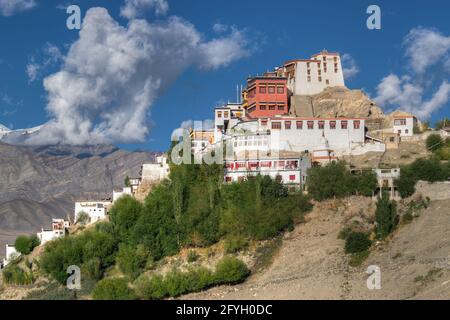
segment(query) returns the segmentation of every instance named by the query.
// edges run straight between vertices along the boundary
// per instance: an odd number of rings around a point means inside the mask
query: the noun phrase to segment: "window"
[[[226,111],[224,113],[224,118],[228,118],[229,117],[229,113],[230,112]]]
[[[321,75],[321,70],[318,70],[318,74]]]
[[[323,61],[326,61],[326,56],[323,56]]]
[[[394,122],[395,125],[406,125],[406,119],[396,119]]]
[[[282,176],[281,175],[277,175],[275,180],[278,182],[282,182]]]
[[[314,127],[314,121],[307,121],[307,125],[308,129],[313,129]]]
[[[330,129],[336,129],[336,121],[330,121],[329,126],[330,124]]]
[[[282,105],[280,105],[276,108],[280,111],[283,111],[284,110],[284,106]]]
[[[269,108],[269,110],[273,111],[277,109],[276,108],[275,105],[270,105]]]
[[[297,121],[296,124],[297,129],[302,129],[303,125],[303,121]]]
[[[405,134],[408,134],[409,133],[409,129],[405,129]]]
[[[267,106],[265,105],[260,105],[260,110],[266,110],[267,108]]]
[[[341,128],[343,129],[347,129],[348,125],[348,121],[346,120],[342,120],[341,123]]]
[[[307,71],[307,75],[310,75],[311,74],[311,70],[309,68]]]
[[[275,87],[273,86],[269,86],[268,92],[271,94],[275,93]]]
[[[268,121],[266,120],[261,120],[261,125],[263,126],[267,126]]]
[[[231,182],[232,178],[231,180],[231,177],[226,177],[225,180],[227,182]]]
[[[295,181],[296,177],[295,175],[290,175],[289,178],[290,181]]]
[[[330,84],[330,83],[328,79],[326,81],[327,86],[328,85]]]
[[[322,121],[319,121],[318,124],[319,129],[324,129],[324,123],[326,122]]]
[[[359,129],[360,127],[360,121],[359,120],[355,120],[353,121],[354,129]]]
[[[336,67],[334,71],[336,73],[338,73],[338,69]]]
[[[307,79],[308,82],[311,82],[311,76],[308,76]]]
[[[289,129],[287,130],[291,129],[291,121],[285,121],[285,129]]]
[[[310,66],[310,62],[307,62],[307,68],[311,67]]]
[[[272,122],[272,129],[281,129],[281,122]]]
[[[395,137],[390,137],[389,141],[390,139],[390,142],[395,142]]]
[[[322,81],[322,77],[319,76],[318,79],[319,83],[320,82]]]
[[[222,116],[222,112],[220,111],[218,111],[217,116],[219,118],[223,117]]]
[[[284,92],[284,87],[278,86],[277,89],[277,93],[279,94],[283,94]]]
[[[259,93],[263,93],[263,94],[267,92],[266,90],[267,90],[265,86],[260,86],[259,89]]]

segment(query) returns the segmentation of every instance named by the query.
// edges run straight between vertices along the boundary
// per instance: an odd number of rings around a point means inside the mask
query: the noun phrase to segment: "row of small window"
[[[228,118],[229,117],[229,113],[228,111],[224,111],[223,114],[224,118]],[[217,117],[220,118],[222,118],[222,111],[218,111],[217,113]]]
[[[311,82],[311,76],[308,76],[307,79],[308,82]],[[322,78],[320,75],[318,78],[319,83],[320,82],[322,82]],[[330,83],[330,82],[327,78],[326,80],[326,85],[329,85]]]
[[[237,169],[244,168],[248,169],[255,168],[265,168],[288,169],[297,169],[299,165],[299,161],[295,160],[290,160],[266,161],[262,160],[264,161],[249,161],[248,163],[244,162],[237,162],[231,163],[227,162],[224,166],[228,169]]]
[[[279,105],[259,105],[258,109],[262,111],[267,111],[265,110],[273,111],[277,110],[280,111],[284,111],[285,109],[285,105],[281,105],[281,104]],[[248,109],[249,114],[257,109],[257,106],[254,106]]]
[[[277,129],[282,129],[282,122],[272,122],[271,124],[271,128],[276,130]],[[342,120],[341,119],[340,124],[341,129],[348,129],[348,121],[346,120]],[[354,120],[353,123],[353,128],[356,129],[360,129],[361,124],[359,120]],[[292,129],[292,122],[290,121],[284,121],[284,128],[290,130],[288,129]],[[329,121],[329,128],[332,129],[336,129],[337,125],[336,121]],[[325,127],[325,121],[319,121],[317,122],[318,126],[318,129],[324,129]],[[314,129],[314,121],[307,121],[307,129]],[[303,129],[303,121],[296,121],[296,128],[299,129]],[[267,120],[263,120],[261,123],[263,126],[267,124]]]
[[[338,67],[336,63],[334,67],[334,72],[337,73],[338,73]],[[327,67],[325,63],[324,66],[324,73],[327,73]],[[318,69],[318,75],[320,76],[322,74],[322,70],[321,69]],[[310,75],[311,75],[311,69],[307,69],[307,74]],[[320,68],[320,64],[319,67]]]
[[[245,181],[247,179],[251,179],[255,177],[247,176],[249,177],[241,176],[239,178],[238,176],[238,181],[241,182]],[[275,179],[278,182],[282,182],[283,179],[281,175],[277,175]],[[296,176],[294,175],[289,175],[289,181],[294,181],[296,180]],[[225,176],[225,181],[227,182],[231,182],[232,180],[232,178],[227,176],[226,178]]]
[[[280,94],[284,94],[285,92],[285,87],[283,86],[275,86],[259,85],[258,88],[259,93],[264,94],[268,93],[271,94],[276,94],[274,93]],[[253,97],[254,96],[256,92],[256,88],[254,89],[252,89],[249,93],[249,97]]]
[[[394,125],[398,126],[401,125],[406,125],[406,119],[395,119],[394,121]]]

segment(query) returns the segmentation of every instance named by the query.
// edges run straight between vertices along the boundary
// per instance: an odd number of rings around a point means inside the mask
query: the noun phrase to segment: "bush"
[[[121,271],[125,274],[129,276],[134,279],[138,276],[145,267],[149,258],[150,254],[148,250],[145,246],[141,245],[135,247],[127,245],[121,245],[117,254],[116,259],[117,264]]]
[[[138,297],[142,299],[151,300],[159,300],[167,297],[169,293],[168,293],[164,279],[162,276],[157,275],[150,277],[145,275],[141,275],[135,282],[135,290]]]
[[[101,280],[97,283],[92,292],[92,297],[96,300],[134,300],[135,296],[132,290],[128,287],[128,283],[126,279],[122,278],[109,278]]]
[[[29,285],[33,283],[33,276],[31,270],[30,272],[26,272],[21,268],[15,264],[10,264],[4,268],[3,272],[3,276],[4,282],[8,284],[21,285]]]
[[[345,252],[348,253],[357,253],[362,252],[369,249],[372,243],[367,234],[366,233],[358,232],[352,232],[347,236],[345,246]]]
[[[236,284],[244,281],[248,276],[250,272],[245,263],[238,259],[233,257],[225,257],[217,264],[215,274],[215,282],[218,284]]]
[[[383,239],[391,233],[396,227],[398,223],[399,219],[397,212],[396,204],[394,201],[390,201],[388,196],[386,192],[377,202],[376,215],[376,234],[378,239]]]
[[[34,248],[40,244],[40,242],[37,236],[35,235],[31,235],[33,236],[21,236],[17,237],[14,245],[17,251],[21,253],[22,254],[26,255],[32,252]]]
[[[83,211],[77,214],[77,217],[76,224],[85,225],[89,223],[90,222],[90,218],[89,214]]]
[[[443,147],[444,143],[444,141],[439,134],[432,134],[428,136],[426,140],[426,145],[427,149],[433,152],[437,151],[438,150]]]
[[[240,236],[230,236],[225,239],[224,246],[224,248],[226,253],[236,253],[248,247],[248,241],[244,238]]]
[[[192,250],[191,249],[188,253],[187,257],[187,261],[188,263],[192,263],[198,260],[199,256],[196,251]]]

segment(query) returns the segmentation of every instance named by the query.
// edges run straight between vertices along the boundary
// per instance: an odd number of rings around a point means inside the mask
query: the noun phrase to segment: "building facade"
[[[105,219],[107,214],[107,208],[113,203],[110,201],[79,201],[75,203],[75,222],[78,221],[79,216],[82,212],[86,213],[89,217],[91,223],[99,221]]]
[[[270,76],[248,78],[247,85],[243,93],[244,99],[244,106],[247,116],[251,118],[269,117],[279,115],[287,114],[289,110],[288,102],[287,79],[283,77],[278,77],[270,75]]]
[[[160,156],[156,158],[156,163],[143,164],[141,170],[141,178],[142,182],[159,182],[163,180],[168,178],[170,171],[168,160],[166,156]]]
[[[286,62],[281,68],[277,69],[278,74],[287,78],[287,86],[293,95],[314,95],[321,92],[328,87],[341,86],[345,86],[345,84],[340,55],[337,53],[330,53],[325,50],[314,55],[309,59],[291,60]]]
[[[393,122],[393,131],[394,133],[398,133],[401,137],[412,137],[414,133],[414,128],[417,124],[417,118],[413,116],[395,116]]]

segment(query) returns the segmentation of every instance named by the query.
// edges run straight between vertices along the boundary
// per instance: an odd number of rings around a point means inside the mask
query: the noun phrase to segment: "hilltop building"
[[[417,126],[418,122],[417,118],[415,116],[407,115],[400,115],[398,116],[394,116],[393,125],[393,131],[394,133],[398,133],[400,137],[412,137],[414,132],[414,128]]]
[[[90,222],[96,222],[105,219],[107,212],[107,208],[112,205],[112,202],[108,200],[101,200],[99,201],[79,201],[75,202],[75,222],[77,222],[79,217],[80,213],[84,212],[89,216]]]
[[[155,163],[147,164],[143,164],[141,170],[141,182],[159,182],[163,180],[168,178],[170,170],[167,157],[165,156],[158,156]]]
[[[41,232],[37,233],[37,237],[39,238],[40,242],[41,245],[58,238],[64,237],[67,233],[70,225],[69,221],[65,221],[64,219],[52,219],[52,227],[51,229],[47,229],[41,228]]]
[[[16,259],[21,255],[15,248],[15,246],[7,244],[6,245],[6,255],[2,262],[1,267],[2,268],[6,267],[10,262]]]

